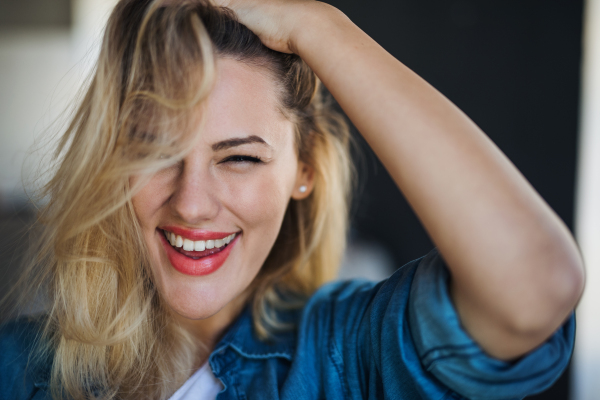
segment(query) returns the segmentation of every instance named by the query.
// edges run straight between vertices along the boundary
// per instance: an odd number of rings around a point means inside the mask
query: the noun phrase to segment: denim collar
[[[252,315],[249,307],[246,307],[241,314],[228,330],[225,335],[217,345],[210,357],[211,360],[224,353],[227,348],[231,348],[241,356],[245,358],[254,359],[281,358],[292,360],[296,342],[296,331],[292,330],[274,333],[270,339],[265,341],[261,340],[257,337],[253,326]],[[278,318],[283,321],[293,321],[297,311],[287,311],[278,313]]]
[[[240,315],[227,331],[225,335],[219,342],[210,356],[211,364],[223,354],[229,348],[233,349],[238,355],[244,358],[253,359],[282,358],[290,361],[292,360],[296,342],[296,331],[292,330],[273,334],[270,340],[264,341],[259,339],[255,334],[250,307],[246,307]],[[35,366],[32,371],[34,386],[39,389],[47,389],[49,385],[50,372],[52,365],[52,354],[45,361]],[[293,321],[299,311],[287,311],[278,313],[278,317],[283,321]]]

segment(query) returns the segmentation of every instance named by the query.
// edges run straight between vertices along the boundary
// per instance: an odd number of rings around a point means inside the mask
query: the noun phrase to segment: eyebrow
[[[246,144],[255,143],[263,144],[269,147],[272,147],[267,143],[260,137],[255,135],[241,138],[233,138],[218,142],[212,145],[212,150],[217,151],[226,149]]]

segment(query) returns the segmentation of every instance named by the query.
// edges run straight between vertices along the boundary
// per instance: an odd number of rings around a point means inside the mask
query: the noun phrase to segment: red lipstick
[[[198,229],[188,229],[180,227],[172,226],[163,226],[158,229],[174,233],[190,240],[196,241],[203,240],[213,240],[225,238],[225,237],[238,232],[218,232],[206,230]]]
[[[220,268],[226,260],[230,253],[233,247],[238,241],[239,235],[238,233],[230,243],[220,248],[209,249],[202,251],[186,251],[174,248],[166,238],[163,229],[191,240],[212,240],[224,238],[235,232],[227,233],[215,232],[203,230],[189,230],[184,228],[172,227],[161,227],[158,230],[161,241],[171,264],[176,270],[186,275],[199,276],[211,274]]]

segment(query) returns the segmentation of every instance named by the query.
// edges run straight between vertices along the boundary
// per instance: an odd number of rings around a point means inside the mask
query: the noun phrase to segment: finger
[[[226,7],[231,8],[231,5],[232,1],[230,0],[211,0],[211,3],[216,6],[222,7]]]

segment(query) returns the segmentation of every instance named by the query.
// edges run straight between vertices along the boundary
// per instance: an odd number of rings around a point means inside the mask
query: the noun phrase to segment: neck
[[[195,320],[184,317],[174,312],[172,313],[174,321],[191,335],[199,345],[198,350],[197,359],[195,367],[198,368],[204,364],[215,347],[225,334],[227,329],[240,314],[246,303],[247,296],[237,296],[239,297],[229,303],[223,308],[215,314],[207,318]]]

